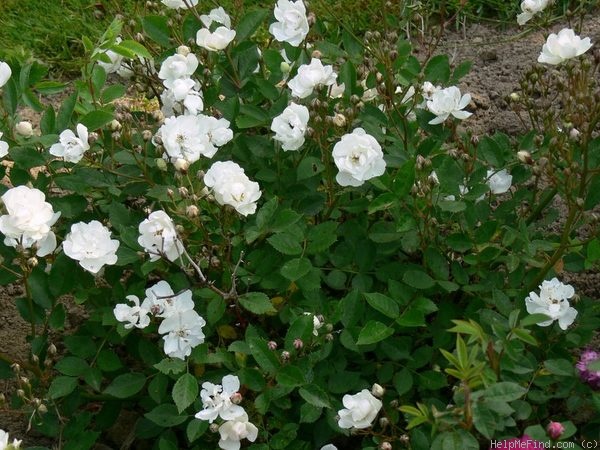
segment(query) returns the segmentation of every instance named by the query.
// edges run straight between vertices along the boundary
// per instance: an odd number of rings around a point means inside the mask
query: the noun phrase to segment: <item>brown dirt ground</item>
[[[473,63],[472,71],[464,78],[460,87],[463,92],[470,92],[473,98],[471,109],[475,114],[464,124],[465,128],[478,135],[499,131],[512,135],[527,131],[508,106],[504,99],[510,93],[519,91],[519,79],[531,65],[535,63],[545,39],[541,32],[533,32],[519,38],[520,29],[514,28],[504,31],[499,31],[484,25],[474,24],[467,27],[464,33],[449,33],[442,43],[442,48],[450,54],[453,62],[458,63],[470,59]],[[28,330],[28,324],[21,319],[14,305],[14,298],[22,293],[19,286],[0,287],[0,352],[16,358],[23,358],[28,352],[28,345],[25,340]],[[40,445],[40,438],[26,433],[27,417],[0,409],[0,428],[9,431],[12,436],[24,439],[26,445]],[[564,274],[563,280],[575,285],[577,291],[590,297],[600,298],[600,273]],[[584,22],[581,35],[591,37],[593,43],[600,43],[600,14],[598,12]],[[0,381],[0,390],[8,399],[14,388],[14,383]],[[552,31],[557,31],[566,25],[560,23]]]

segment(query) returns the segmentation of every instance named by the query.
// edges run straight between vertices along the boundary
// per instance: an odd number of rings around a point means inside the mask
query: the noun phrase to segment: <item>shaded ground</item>
[[[508,94],[519,91],[519,80],[523,73],[536,61],[545,40],[541,32],[535,32],[523,37],[516,37],[522,31],[516,28],[501,32],[487,26],[474,24],[468,27],[465,34],[459,33],[450,33],[443,43],[444,50],[449,53],[455,62],[470,60],[474,62],[471,73],[465,77],[460,90],[472,93],[473,101],[471,108],[475,113],[463,126],[479,135],[499,131],[512,135],[528,131],[510,109],[504,99]],[[10,356],[20,358],[27,354],[28,346],[25,339],[29,325],[21,319],[14,305],[14,298],[21,294],[20,288],[15,286],[0,287],[0,351]],[[587,296],[600,298],[600,273],[581,273],[579,274],[563,274],[563,281],[573,284],[578,292]],[[27,418],[20,415],[0,410],[0,428],[7,430],[16,437],[23,438],[28,445],[39,444],[38,438],[25,434]],[[592,42],[600,44],[600,14],[597,13],[584,22],[581,35],[591,37]],[[14,388],[13,384],[0,381],[0,389],[7,397]],[[565,24],[555,26],[554,31],[560,30]]]

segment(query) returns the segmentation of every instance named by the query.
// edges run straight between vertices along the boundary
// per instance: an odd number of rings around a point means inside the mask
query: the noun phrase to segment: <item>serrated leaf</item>
[[[55,399],[67,396],[74,390],[78,383],[78,379],[76,377],[64,376],[56,376],[53,380],[48,390],[48,394],[51,399]]]
[[[272,350],[269,349],[266,342],[260,338],[249,338],[247,341],[250,351],[252,355],[262,369],[269,373],[274,374],[278,370],[280,365],[279,361]]]
[[[262,9],[258,9],[245,14],[240,22],[236,28],[236,37],[237,41],[242,41],[246,39],[252,35],[265,19],[268,15],[269,11]]]
[[[312,265],[309,259],[305,258],[297,258],[286,262],[282,267],[280,273],[287,279],[291,281],[295,281],[301,278],[308,273],[312,269]]]
[[[105,111],[101,110],[97,110],[89,113],[80,119],[80,123],[86,126],[90,132],[101,128],[112,121],[114,117],[112,113]]]
[[[168,21],[167,17],[161,16],[146,16],[142,18],[142,26],[146,34],[157,43],[164,47],[170,47],[170,35]]]
[[[279,252],[286,255],[298,255],[302,253],[302,248],[296,237],[286,233],[279,233],[269,237],[267,241]]]
[[[179,378],[175,384],[172,391],[172,397],[174,402],[177,407],[179,413],[183,412],[186,408],[192,404],[198,396],[199,388],[198,382],[194,376],[188,373],[186,373]]]
[[[422,271],[414,270],[410,270],[405,272],[403,276],[403,282],[412,287],[418,289],[428,289],[434,286],[435,282],[428,274]]]
[[[285,365],[277,374],[276,379],[278,383],[282,386],[289,387],[297,387],[302,385],[306,382],[305,379],[304,374],[298,367],[291,365]]]
[[[516,400],[523,396],[528,390],[516,383],[510,382],[499,382],[492,385],[488,388],[484,390],[482,394],[485,399],[490,400],[501,401],[508,402]]]
[[[185,371],[186,367],[185,361],[177,358],[166,358],[153,366],[157,369],[162,373],[167,375],[171,373],[176,375]]]
[[[104,391],[104,393],[121,399],[130,397],[136,394],[144,387],[146,380],[145,374],[137,373],[129,373],[117,376]]]
[[[84,359],[72,356],[67,356],[56,363],[55,368],[61,373],[65,375],[77,377],[82,375],[86,372],[89,367],[88,363]]]
[[[357,341],[357,345],[367,345],[376,343],[381,341],[392,335],[394,332],[393,328],[389,327],[382,323],[377,321],[371,320],[362,328],[359,334]]]
[[[299,393],[302,398],[310,404],[316,407],[321,408],[331,408],[327,393],[321,388],[317,385],[309,385],[299,389]]]
[[[266,294],[259,292],[250,292],[243,295],[239,297],[239,301],[242,306],[247,310],[255,314],[262,315],[260,314],[274,313],[276,312],[269,298]]]
[[[364,295],[368,302],[371,307],[390,318],[395,319],[399,317],[400,312],[398,303],[392,299],[382,294],[376,293],[365,293]]]
[[[156,407],[151,411],[145,414],[144,417],[145,417],[157,425],[164,428],[168,428],[176,426],[186,421],[188,417],[185,415],[181,415],[177,412],[177,408],[172,404],[163,404]]]

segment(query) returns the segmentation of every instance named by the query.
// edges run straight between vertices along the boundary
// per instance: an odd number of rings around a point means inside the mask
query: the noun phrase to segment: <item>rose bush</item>
[[[69,449],[88,449],[111,440],[116,422],[124,423],[136,445],[158,448],[347,449],[475,449],[523,435],[544,441],[550,420],[565,427],[559,438],[593,439],[599,425],[596,356],[585,352],[575,372],[578,350],[592,345],[600,314],[594,301],[563,282],[564,271],[597,270],[600,259],[596,206],[600,199],[597,72],[600,59],[579,39],[550,40],[544,51],[566,60],[553,71],[537,65],[522,82],[522,94],[508,97],[516,110],[528,112],[533,131],[522,136],[473,136],[468,130],[470,97],[457,87],[470,64],[451,65],[447,54],[417,60],[408,41],[398,36],[399,18],[383,9],[378,19],[387,31],[359,37],[324,18],[310,18],[303,1],[278,1],[271,10],[227,11],[188,0],[165,0],[126,28],[117,19],[97,43],[82,39],[89,58],[72,92],[57,109],[38,98],[62,90],[64,85],[44,79],[45,70],[38,62],[13,60],[0,67],[2,86],[1,145],[5,160],[0,230],[4,235],[0,281],[26,287],[14,304],[30,326],[31,354],[16,359],[0,354],[0,376],[16,383],[9,407],[26,410],[33,428]],[[32,137],[16,133],[22,101],[42,114]],[[78,327],[66,319],[73,302],[86,309]],[[558,233],[548,232],[561,201],[566,212]],[[130,69],[126,79],[106,77],[115,64]],[[541,91],[538,83],[559,89]]]

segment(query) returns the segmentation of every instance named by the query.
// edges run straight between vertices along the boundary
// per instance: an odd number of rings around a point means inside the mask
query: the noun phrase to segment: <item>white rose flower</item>
[[[203,102],[203,94],[199,90],[191,89],[183,95],[184,94],[185,84],[180,84],[180,80],[176,80],[173,89],[165,89],[161,94],[161,110],[164,115],[168,117],[182,115],[192,115],[194,116],[200,114],[204,107]]]
[[[5,236],[4,245],[15,247],[19,245],[25,248],[31,248],[34,244],[37,248],[37,256],[45,256],[56,249],[56,238],[50,228],[59,218],[60,212],[54,213],[52,205],[46,202],[44,193],[37,189],[19,186],[6,191],[1,197],[8,214],[0,216],[0,230]]]
[[[213,22],[220,24],[230,29],[231,27],[231,21],[230,17],[222,7],[218,7],[211,10],[208,15],[201,15],[200,19],[206,28],[210,28]]]
[[[182,9],[187,8],[186,3],[182,0],[162,0],[162,3],[169,8],[174,9]],[[186,0],[187,4],[193,7],[197,5],[199,0]]]
[[[535,292],[531,292],[525,300],[527,312],[531,314],[544,314],[551,319],[537,324],[544,327],[550,325],[556,320],[558,320],[559,326],[562,330],[566,330],[574,321],[578,313],[576,309],[570,306],[568,299],[575,295],[574,288],[570,285],[566,285],[560,282],[556,277],[549,281],[545,280],[540,287],[540,293],[538,296]]]
[[[59,137],[59,142],[51,146],[49,153],[55,156],[62,157],[67,162],[77,163],[82,159],[85,152],[90,149],[88,141],[88,129],[82,124],[77,124],[76,128],[77,132],[77,136],[70,130],[66,130],[61,133]]]
[[[328,444],[324,446],[319,450],[338,450],[338,449],[335,445],[331,444]]]
[[[249,422],[248,415],[244,412],[243,415],[224,423],[219,427],[220,439],[218,444],[221,449],[226,450],[239,450],[241,446],[240,441],[244,439],[254,442],[258,435],[258,430],[256,426]]]
[[[178,294],[174,293],[168,282],[161,280],[150,288],[145,291],[146,297],[143,304],[153,314],[159,317],[166,318],[180,312],[184,313],[194,308],[194,303],[191,290],[186,290]]]
[[[3,157],[7,155],[8,153],[9,146],[7,142],[0,140],[0,157]],[[0,132],[0,139],[2,136],[3,134],[4,133]]]
[[[589,37],[582,39],[571,29],[565,28],[560,31],[558,35],[553,33],[549,35],[546,42],[543,46],[540,56],[538,58],[538,62],[554,65],[560,64],[566,60],[579,56],[589,50],[593,46]]]
[[[499,171],[489,170],[487,172],[487,183],[490,188],[491,192],[496,195],[505,193],[510,189],[512,182],[512,177],[506,169],[503,169]]]
[[[315,88],[321,85],[331,86],[336,82],[337,74],[333,72],[333,68],[331,65],[323,66],[322,62],[316,58],[312,58],[310,64],[301,65],[298,69],[298,73],[293,79],[289,81],[288,85],[295,97],[304,98],[310,96]]]
[[[370,88],[367,88],[366,79],[361,81],[361,86],[363,89],[363,94],[361,98],[362,102],[368,102],[373,100],[378,97],[378,94],[377,87]]]
[[[207,141],[205,133],[202,132],[202,124],[199,116],[183,115],[184,116],[170,117],[165,119],[164,123],[158,131],[157,135],[161,137],[167,156],[173,161],[177,159],[184,159],[191,163],[197,161],[201,155],[212,157],[214,153],[207,149]]]
[[[190,78],[196,70],[199,64],[197,57],[192,53],[186,54],[188,55],[176,54],[165,59],[162,64],[158,74],[159,78],[163,80],[163,85],[169,89],[173,88],[175,80]]]
[[[183,251],[183,245],[177,235],[176,229],[170,217],[164,211],[160,210],[151,213],[148,218],[141,222],[138,229],[140,234],[138,238],[138,242],[150,256],[150,261],[155,261],[164,255],[169,261],[174,261],[179,258]]]
[[[140,306],[140,301],[138,297],[134,295],[129,295],[125,298],[134,304],[134,306],[130,306],[127,304],[117,304],[113,310],[113,313],[117,321],[127,323],[123,326],[127,329],[130,329],[134,327],[142,329],[146,327],[150,324],[150,319],[148,315],[150,311],[144,307],[145,301]]]
[[[224,420],[231,420],[244,415],[244,409],[232,402],[231,397],[239,391],[240,385],[239,377],[232,375],[227,375],[222,378],[222,382],[219,386],[209,382],[203,382],[200,395],[203,405],[203,409],[196,414],[194,418],[207,421],[211,424],[219,416]]]
[[[471,99],[470,94],[466,94],[461,97],[461,93],[458,87],[454,86],[436,91],[432,94],[431,99],[427,101],[427,106],[428,110],[437,116],[428,123],[431,124],[441,124],[451,115],[461,120],[465,119],[472,115],[472,113],[462,110],[470,103]]]
[[[352,133],[344,135],[338,143],[336,143],[333,149],[333,155],[334,161],[339,171],[336,177],[336,181],[342,186],[360,186],[367,180],[381,175],[384,173],[386,165],[381,147],[374,137],[368,134],[361,128],[356,128]]]
[[[305,140],[304,136],[307,129],[308,121],[310,117],[308,109],[304,106],[292,102],[281,114],[273,119],[271,126],[271,130],[276,133],[274,139],[282,143],[282,149],[285,151],[293,151],[297,150],[304,144]]]
[[[193,348],[204,342],[204,335],[202,329],[206,324],[205,320],[193,310],[188,310],[184,312],[176,312],[163,320],[159,326],[158,333],[163,334],[164,346],[164,351],[169,357],[183,359],[190,355]]]
[[[217,119],[213,117],[204,115],[199,115],[200,128],[206,139],[204,151],[201,154],[211,159],[217,151],[218,148],[226,144],[233,139],[233,133],[229,126],[230,126],[230,122],[224,118]]]
[[[12,74],[11,68],[10,67],[6,62],[0,61],[0,88],[6,84],[10,78]]]
[[[120,244],[118,240],[111,239],[111,234],[110,230],[98,221],[94,220],[89,223],[80,222],[72,225],[70,233],[66,237],[63,243],[63,250],[66,255],[72,259],[77,260],[84,269],[94,274],[98,273],[101,268],[105,265],[114,265],[117,261],[117,257],[116,252]]]
[[[333,99],[342,97],[345,91],[345,83],[342,83],[338,85],[335,81],[331,86],[329,92],[329,97]]]
[[[13,450],[15,450],[19,449],[22,441],[20,440],[14,439],[12,443],[9,443],[9,433],[4,431],[5,430],[0,429],[0,450],[8,449]]]
[[[16,133],[24,137],[29,137],[33,136],[33,127],[30,121],[22,121],[18,123],[17,123],[15,127],[15,129]]]
[[[196,39],[196,44],[210,51],[217,51],[225,49],[236,36],[236,31],[223,26],[219,26],[212,34],[208,28],[202,28],[197,32]]]
[[[540,12],[545,9],[549,2],[549,0],[525,0],[521,2],[521,8],[522,12],[517,17],[517,21],[519,25],[524,25],[528,21],[536,14]]]
[[[256,201],[260,198],[261,194],[258,183],[250,181],[245,174],[243,169],[237,164],[231,161],[219,162],[214,163],[205,174],[204,181],[207,187],[212,188],[216,201],[222,205],[230,205],[239,213],[245,216],[252,214],[256,211]]]
[[[277,21],[269,26],[269,31],[275,38],[278,42],[286,42],[295,47],[299,46],[308,34],[309,30],[309,26],[306,12],[306,8],[302,0],[291,1],[289,0],[278,0],[274,10],[274,15]]]
[[[351,428],[362,429],[370,427],[372,423],[375,419],[382,406],[382,402],[371,394],[368,389],[364,389],[355,395],[345,395],[343,398],[344,409],[338,411],[339,420],[338,421],[338,427],[346,429]]]

